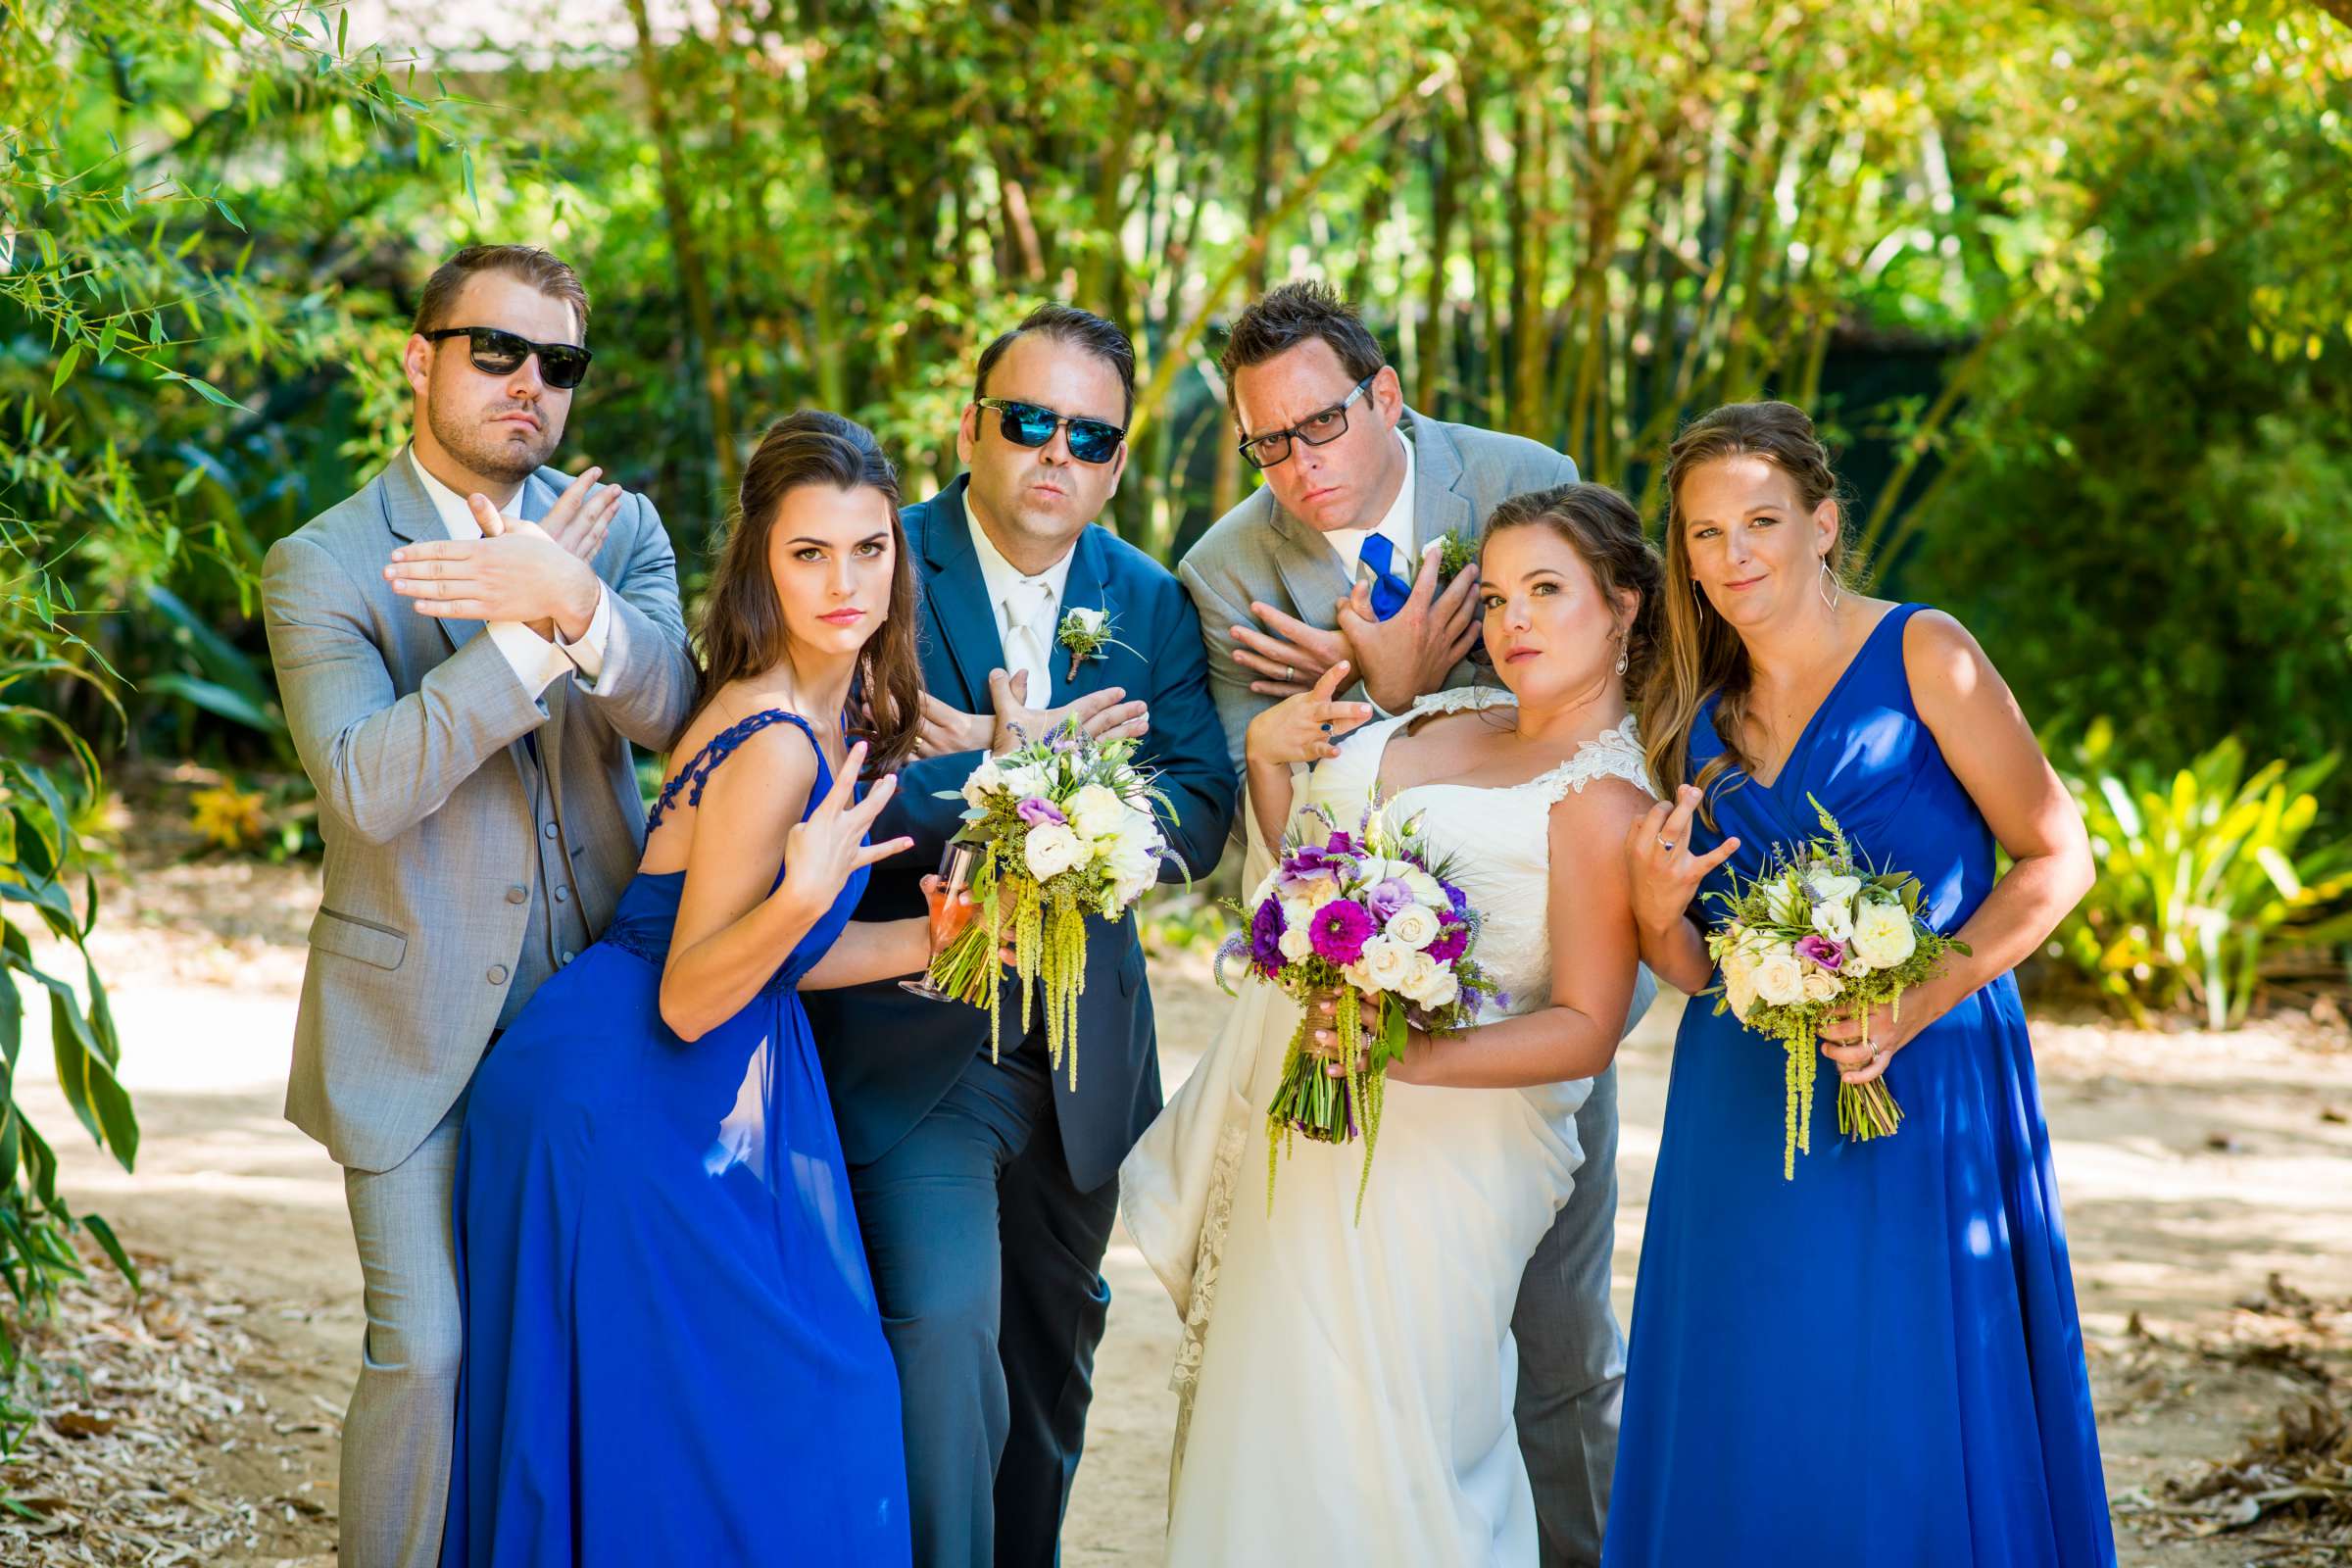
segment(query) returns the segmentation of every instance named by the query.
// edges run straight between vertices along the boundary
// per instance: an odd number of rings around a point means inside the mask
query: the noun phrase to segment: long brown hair
[[[1670,446],[1666,470],[1665,574],[1663,649],[1651,668],[1641,709],[1641,725],[1649,772],[1663,799],[1686,781],[1693,723],[1706,699],[1720,692],[1714,722],[1725,750],[1702,768],[1695,782],[1704,793],[1730,768],[1750,766],[1740,747],[1753,671],[1743,642],[1736,630],[1705,602],[1691,570],[1680,491],[1690,474],[1707,463],[1741,455],[1759,457],[1788,474],[1807,516],[1825,501],[1839,506],[1839,527],[1824,560],[1838,589],[1854,588],[1858,565],[1847,544],[1840,485],[1826,448],[1808,416],[1793,404],[1757,401],[1721,406],[1689,424]],[[1702,804],[1702,818],[1713,826],[1712,802]]]
[[[1569,545],[1592,575],[1613,615],[1618,594],[1629,589],[1639,593],[1639,604],[1626,629],[1624,689],[1630,694],[1641,690],[1656,649],[1663,567],[1657,552],[1646,539],[1638,510],[1616,490],[1596,483],[1574,482],[1506,499],[1490,514],[1482,538],[1482,546],[1506,529],[1544,526]]]
[[[781,502],[791,490],[809,485],[876,489],[889,503],[895,566],[886,618],[860,651],[852,694],[853,737],[868,743],[865,770],[869,778],[891,770],[911,754],[917,735],[921,686],[915,623],[915,569],[900,518],[901,494],[897,474],[869,429],[834,413],[809,410],[790,415],[770,424],[745,466],[737,504],[696,622],[699,668],[694,714],[728,683],[771,669],[787,657],[789,638],[769,564],[769,540]],[[870,723],[858,721],[859,698]]]

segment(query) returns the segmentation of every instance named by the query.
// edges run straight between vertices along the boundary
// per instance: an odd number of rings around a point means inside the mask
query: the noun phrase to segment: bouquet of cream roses
[[[1880,1003],[1899,1009],[1902,993],[1935,975],[1948,952],[1968,953],[1966,946],[1936,933],[1919,918],[1922,885],[1911,873],[1875,870],[1855,853],[1833,815],[1809,795],[1825,833],[1792,853],[1778,853],[1767,874],[1709,897],[1723,906],[1725,917],[1707,939],[1722,975],[1715,1010],[1732,1010],[1746,1027],[1782,1041],[1786,1054],[1784,1177],[1792,1180],[1795,1155],[1809,1151],[1809,1130],[1820,1027],[1838,1014],[1856,1013],[1865,1020]],[[1839,1084],[1839,1132],[1862,1141],[1894,1133],[1902,1114],[1883,1078],[1859,1086]]]
[[[1136,740],[1097,741],[1068,720],[1047,738],[983,760],[958,791],[941,794],[967,803],[956,841],[979,848],[968,888],[980,912],[933,960],[929,977],[938,988],[990,1013],[992,1057],[1001,1038],[1002,947],[1009,933],[1019,984],[1021,1029],[1030,1027],[1032,986],[1042,982],[1050,1061],[1058,1072],[1067,1054],[1070,1087],[1076,1088],[1076,1002],[1084,987],[1088,914],[1116,921],[1157,879],[1161,862],[1173,857],[1150,806],[1173,811],[1166,799],[1132,762]]]
[[[1393,830],[1369,809],[1354,832],[1340,830],[1317,808],[1303,810],[1276,867],[1263,879],[1245,909],[1250,931],[1230,939],[1218,954],[1218,981],[1228,958],[1245,958],[1248,969],[1309,1007],[1316,998],[1335,994],[1336,1058],[1307,1049],[1314,1015],[1305,1013],[1291,1041],[1269,1118],[1269,1207],[1280,1154],[1295,1135],[1329,1144],[1352,1141],[1360,1131],[1366,1145],[1357,1200],[1358,1217],[1377,1139],[1387,1067],[1404,1054],[1408,1027],[1446,1034],[1467,1027],[1495,987],[1470,953],[1479,923],[1464,895],[1432,860],[1420,837],[1418,817]],[[1376,1025],[1365,1034],[1360,1000],[1376,1004]]]

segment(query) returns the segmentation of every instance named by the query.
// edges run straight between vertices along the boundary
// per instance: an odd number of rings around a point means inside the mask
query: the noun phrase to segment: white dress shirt
[[[1363,544],[1375,531],[1389,539],[1395,550],[1394,571],[1409,584],[1415,577],[1421,564],[1416,554],[1413,508],[1415,471],[1413,445],[1398,431],[1394,435],[1404,454],[1404,468],[1398,492],[1376,529],[1339,529],[1324,531],[1323,537],[1340,559],[1344,572],[1351,584],[1358,579],[1358,565]]]
[[[1022,573],[998,550],[967,504],[967,522],[1003,647],[1007,674],[1027,669],[1026,705],[1036,709],[1050,706],[1053,687],[1052,662],[1062,599],[1075,545],[1042,572],[1034,575]]]
[[[596,610],[581,641],[566,644],[559,628],[552,643],[519,621],[500,620],[484,622],[485,630],[503,654],[527,692],[535,699],[563,673],[576,671],[583,686],[592,688],[604,674],[611,616],[609,592],[600,580]],[[434,476],[416,457],[412,446],[406,453],[452,540],[467,541],[482,538],[482,531],[465,498]],[[519,517],[520,488],[514,499],[501,510],[503,516]]]

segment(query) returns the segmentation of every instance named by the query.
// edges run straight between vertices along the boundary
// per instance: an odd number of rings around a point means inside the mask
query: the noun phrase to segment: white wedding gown
[[[1248,978],[1212,1050],[1122,1166],[1122,1207],[1129,1229],[1183,1315],[1167,1562],[1208,1568],[1281,1561],[1443,1568],[1537,1563],[1533,1498],[1513,1425],[1517,1355],[1509,1325],[1525,1266],[1568,1197],[1582,1156],[1573,1118],[1592,1089],[1589,1079],[1514,1091],[1390,1085],[1360,1225],[1354,1216],[1363,1147],[1297,1141],[1281,1162],[1270,1215],[1266,1200],[1267,1119],[1299,1007],[1276,988]],[[1549,1004],[1548,808],[1596,777],[1621,777],[1648,789],[1631,717],[1558,767],[1515,787],[1415,785],[1388,803],[1391,818],[1421,814],[1432,853],[1453,857],[1455,878],[1486,921],[1475,952],[1509,997],[1487,1020]],[[1298,806],[1320,805],[1345,828],[1361,816],[1389,738],[1419,716],[1513,701],[1506,691],[1462,688],[1429,696],[1406,714],[1363,727],[1316,768],[1294,770]],[[1272,862],[1253,823],[1244,887],[1253,887]],[[1656,988],[1645,970],[1639,975],[1627,1029],[1647,1009]]]

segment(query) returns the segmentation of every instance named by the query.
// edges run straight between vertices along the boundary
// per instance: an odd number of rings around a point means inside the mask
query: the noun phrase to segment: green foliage
[[[2183,7],[2206,24],[2186,41],[2122,28],[2104,46],[2144,111],[2133,119],[2089,116],[2067,135],[2105,174],[2085,195],[2084,238],[2062,253],[2035,309],[1977,356],[1970,392],[1922,507],[1884,537],[1899,585],[1955,611],[1976,630],[2037,722],[2071,728],[2104,714],[2129,755],[2181,755],[2241,734],[2261,753],[2311,757],[2341,743],[2352,694],[2352,250],[2343,243],[2341,194],[2352,185],[2352,96],[2340,28],[2333,53],[2294,41],[2330,25],[2315,16],[2259,27],[2250,7]],[[2328,808],[2352,806],[2340,774],[2318,786]]]
[[[14,1095],[26,999],[47,1007],[59,1084],[82,1130],[127,1169],[138,1152],[137,1117],[117,1073],[122,1051],[104,984],[85,944],[102,911],[90,855],[74,826],[104,795],[99,751],[156,712],[209,719],[225,719],[280,746],[284,729],[260,664],[212,623],[220,602],[245,610],[260,550],[255,521],[311,511],[268,422],[293,414],[282,383],[233,395],[221,386],[311,374],[348,355],[356,323],[300,256],[260,253],[250,223],[334,191],[348,199],[371,183],[352,151],[395,149],[407,179],[435,157],[463,159],[423,102],[378,58],[343,58],[318,14],[235,0],[5,0],[0,11],[0,1271],[15,1310],[0,1312],[0,1368],[16,1361],[18,1321],[52,1305],[60,1281],[81,1271],[72,1239],[86,1231],[127,1275],[131,1265],[102,1218],[74,1211],[57,1189],[57,1157]],[[79,964],[78,981],[44,967],[36,933]],[[169,576],[218,598],[199,611],[162,584]],[[0,1395],[0,1437],[12,1442],[25,1415]],[[323,203],[310,222],[354,236]],[[147,678],[138,708],[122,698]]]
[[[2330,837],[2319,829],[2320,806],[2315,790],[2338,764],[2336,753],[2298,767],[2277,760],[2248,772],[2244,747],[2227,738],[2174,771],[2127,755],[2113,727],[2100,720],[2059,765],[2088,827],[2098,873],[2094,887],[2052,939],[2051,954],[2113,1003],[2143,1022],[2153,1010],[2194,1009],[2213,1030],[2241,1023],[2260,986],[2264,958],[2281,948],[2352,943],[2352,837]]]

